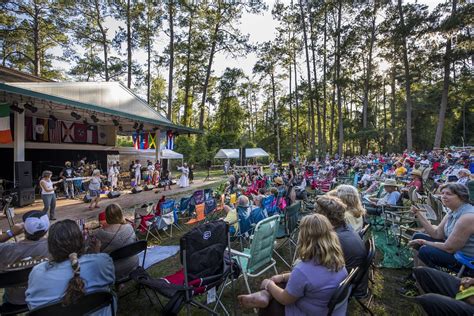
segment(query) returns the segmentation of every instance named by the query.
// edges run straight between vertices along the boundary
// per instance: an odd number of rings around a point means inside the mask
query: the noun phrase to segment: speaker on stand
[[[205,179],[204,178],[203,182],[210,180],[211,180],[210,177],[210,169],[212,165],[212,164],[211,160],[207,160],[206,163],[207,171],[207,175]]]

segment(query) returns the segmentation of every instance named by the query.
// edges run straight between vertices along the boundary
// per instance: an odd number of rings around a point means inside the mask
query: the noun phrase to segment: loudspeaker
[[[31,187],[32,188],[16,188],[15,190],[17,194],[17,196],[15,200],[14,201],[14,205],[18,207],[21,207],[33,204],[35,199],[35,189]]]
[[[110,198],[111,199],[119,197],[121,194],[121,192],[119,191],[111,191],[107,194],[108,198]]]
[[[211,160],[207,160],[206,164],[207,168],[211,168],[212,164]]]
[[[144,188],[145,191],[150,191],[154,189],[155,188],[154,185],[148,184],[150,185],[145,185]]]
[[[30,161],[16,161],[14,164],[15,182],[15,186],[21,188],[28,188],[28,189],[33,187],[32,174],[32,162]]]
[[[90,203],[92,200],[91,196],[88,194],[86,194],[83,199],[84,202],[86,203]]]
[[[142,192],[143,190],[144,189],[140,186],[135,186],[134,189],[133,187],[131,192],[135,194],[138,193]]]
[[[245,148],[240,148],[240,164],[241,166],[245,166],[246,164],[246,152]]]

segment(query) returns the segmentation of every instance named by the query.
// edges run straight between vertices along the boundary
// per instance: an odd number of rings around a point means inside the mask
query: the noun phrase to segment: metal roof
[[[202,131],[195,129],[175,124],[171,122],[151,107],[134,93],[118,82],[42,82],[40,83],[10,82],[8,83],[0,83],[0,91],[2,91],[61,104],[69,107],[97,112],[158,126],[160,126],[177,131],[189,133],[202,133]]]

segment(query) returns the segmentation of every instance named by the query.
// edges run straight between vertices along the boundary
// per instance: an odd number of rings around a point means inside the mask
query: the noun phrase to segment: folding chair
[[[115,304],[114,295],[108,291],[98,291],[96,292],[91,292],[86,294],[75,303],[68,305],[63,305],[62,300],[53,302],[44,306],[42,306],[30,311],[29,315],[34,316],[66,315],[71,316],[79,316],[88,315],[106,307],[110,305],[111,315],[115,316]]]
[[[189,315],[189,306],[201,308],[214,315],[220,315],[216,312],[217,306],[221,307],[226,315],[230,314],[220,300],[228,278],[233,285],[235,265],[225,254],[225,250],[230,248],[228,225],[222,221],[213,221],[197,226],[184,235],[180,240],[180,257],[183,268],[173,274],[163,278],[154,279],[143,269],[132,274],[132,278],[144,286],[169,299],[161,312],[165,315],[177,315],[185,304]],[[212,309],[196,299],[197,296],[208,292],[216,288],[216,303]],[[157,297],[161,306],[163,306],[158,296]]]
[[[253,208],[250,212],[249,218],[252,225],[256,225],[257,224],[262,220],[266,218],[267,218],[267,216],[263,209],[259,207],[255,208]]]
[[[151,235],[161,241],[161,235],[158,233],[161,229],[167,236],[172,237],[172,232],[173,226],[180,229],[175,223],[175,211],[174,204],[175,204],[174,200],[167,200],[161,203],[160,208],[161,213],[159,216],[155,216],[152,220],[150,226],[149,224],[147,228],[146,240],[148,240],[149,235]],[[170,227],[170,234],[166,231]],[[156,232],[156,236],[154,233],[152,232]]]
[[[294,203],[290,206],[286,208],[286,210],[282,216],[282,220],[280,224],[276,239],[285,239],[274,251],[274,252],[283,262],[290,270],[292,267],[291,265],[295,257],[292,254],[292,247],[294,247],[296,252],[297,237],[296,234],[298,230],[299,214],[301,206],[301,201],[299,201]],[[288,263],[278,251],[283,248],[286,244],[290,244],[288,248],[290,253],[290,257],[292,261]]]
[[[257,277],[271,268],[273,268],[277,274],[276,262],[272,257],[274,243],[278,229],[279,219],[279,215],[275,215],[261,221],[256,225],[250,247],[248,248],[244,248],[243,252],[231,249],[231,252],[238,261],[241,267],[247,289],[250,295],[251,291],[248,280],[249,277]]]
[[[357,273],[358,273],[359,267],[357,267],[351,271],[345,279],[341,282],[336,290],[333,294],[327,306],[328,307],[328,311],[327,315],[330,316],[336,311],[340,312],[341,315],[346,313],[348,301],[349,297],[351,293],[351,286],[354,279]],[[343,307],[345,311],[340,311]]]
[[[113,251],[109,254],[114,262],[114,266],[118,264],[123,260],[130,258],[137,255],[142,252],[144,252],[143,259],[141,263],[138,267],[144,268],[145,261],[147,248],[147,240],[140,240],[135,242],[117,249]],[[116,287],[127,282],[131,280],[130,275],[132,272],[130,274],[118,280],[115,280],[115,285]],[[123,297],[129,294],[135,292],[133,291],[120,296]],[[138,284],[137,291],[139,291],[141,287]]]
[[[365,241],[365,246],[367,251],[367,255],[366,259],[360,267],[356,274],[353,281],[353,286],[352,291],[350,297],[355,299],[363,309],[371,315],[373,315],[373,313],[369,307],[372,301],[374,296],[369,287],[368,286],[368,282],[370,271],[371,266],[373,265],[373,261],[375,257],[376,252],[375,245],[375,240],[373,236]],[[359,288],[359,287],[363,288],[367,287],[367,292],[362,295],[356,292]],[[365,303],[361,300],[366,298],[368,297],[367,303]]]
[[[275,198],[275,197],[271,195],[266,197],[262,200],[262,206],[265,211],[266,211],[268,217],[274,215],[276,207]]]
[[[199,204],[198,203],[195,207],[195,213],[196,217],[191,219],[187,222],[184,224],[191,225],[189,224],[194,224],[205,220],[206,219],[205,214],[205,204],[203,203]]]
[[[192,204],[195,205],[201,204],[204,203],[205,199],[205,197],[204,190],[198,190],[194,192],[192,198]]]
[[[190,203],[192,199],[192,196],[189,197],[185,197],[181,198],[179,205],[179,211],[182,215],[183,214],[187,212],[188,212],[188,216],[191,216],[190,207]]]
[[[23,286],[27,286],[28,282],[29,275],[33,267],[33,266],[26,268],[18,270],[4,271],[0,273],[0,288],[13,288]],[[26,304],[22,305],[17,305],[4,302],[0,307],[0,315],[14,315],[27,312],[29,307]]]

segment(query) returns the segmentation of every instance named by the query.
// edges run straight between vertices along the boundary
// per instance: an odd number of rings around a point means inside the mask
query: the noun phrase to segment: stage
[[[226,179],[221,177],[209,181],[197,180],[187,188],[180,188],[174,185],[171,190],[163,191],[162,187],[157,194],[156,189],[152,191],[143,191],[134,195],[129,190],[124,192],[120,197],[112,199],[106,198],[101,199],[99,203],[100,208],[92,209],[88,209],[89,203],[85,203],[81,200],[72,200],[61,198],[58,199],[55,213],[56,220],[70,219],[75,220],[84,219],[88,222],[97,221],[98,214],[104,210],[106,206],[113,203],[118,203],[124,210],[143,203],[158,201],[163,195],[167,196],[180,196],[189,195],[196,190],[215,186]],[[43,210],[43,203],[41,199],[36,199],[33,204],[25,207],[15,207],[15,215],[14,219],[15,223],[22,222],[22,215],[31,210]],[[0,228],[4,231],[9,229],[7,219],[4,215],[0,215]],[[131,213],[125,212],[125,217],[130,217]]]

